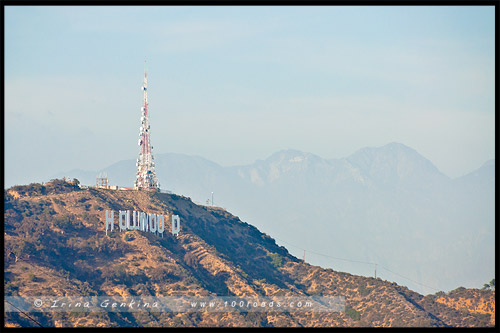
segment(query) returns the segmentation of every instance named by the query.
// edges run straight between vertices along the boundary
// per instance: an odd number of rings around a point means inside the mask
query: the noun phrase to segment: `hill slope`
[[[460,290],[460,297],[442,293],[424,296],[391,282],[324,269],[301,262],[267,235],[220,208],[195,205],[189,198],[171,194],[136,191],[117,191],[91,188],[86,190],[80,189],[77,184],[56,180],[45,185],[35,184],[13,187],[4,193],[5,241],[5,295],[33,296],[38,295],[74,296],[79,295],[163,296],[184,295],[198,296],[209,295],[229,296],[274,295],[303,295],[344,296],[346,300],[346,311],[337,313],[202,313],[94,313],[82,315],[67,313],[32,313],[43,326],[85,326],[89,327],[134,326],[309,326],[494,326],[494,292],[481,290]],[[136,230],[105,232],[104,221],[104,210],[133,210],[159,214],[179,214],[183,223],[178,237],[171,236],[168,223],[163,238]],[[32,322],[18,313],[6,313],[6,326],[34,326]]]

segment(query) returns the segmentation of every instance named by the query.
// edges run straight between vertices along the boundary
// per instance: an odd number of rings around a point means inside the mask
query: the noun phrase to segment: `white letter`
[[[130,211],[128,211],[130,210],[126,211],[126,226],[127,230],[132,230],[133,228],[130,223],[131,222],[130,215]]]
[[[178,215],[172,215],[172,233],[173,235],[177,235],[179,233],[180,229],[180,219]]]
[[[114,213],[112,210],[110,216],[108,216],[108,211],[107,209],[105,213],[106,215],[106,234],[107,236],[108,226],[110,226],[110,230],[112,231],[114,227],[114,223],[113,219],[114,215]]]
[[[140,229],[139,220],[139,213],[135,211],[133,211],[133,221],[134,229],[138,230]]]
[[[157,229],[157,218],[156,214],[149,214],[149,218],[150,230],[151,233],[155,233]]]
[[[157,220],[157,229],[158,233],[162,235],[163,237],[163,233],[165,228],[165,224],[163,215],[158,215]]]
[[[149,226],[148,219],[148,215],[146,213],[142,212],[140,212],[140,230],[144,231],[148,231]]]
[[[121,211],[120,209],[119,214],[119,223],[120,231],[126,230],[125,222],[124,218],[126,218],[126,211]]]

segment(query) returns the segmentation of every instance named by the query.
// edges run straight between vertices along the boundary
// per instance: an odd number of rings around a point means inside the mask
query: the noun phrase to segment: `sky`
[[[278,7],[128,6],[5,6],[4,73],[4,165],[5,187],[49,180],[53,174],[74,169],[100,170],[118,161],[137,158],[144,68],[147,62],[149,108],[153,154],[172,152],[202,156],[223,166],[250,164],[283,149],[296,149],[326,158],[343,158],[364,147],[376,147],[397,141],[415,149],[449,177],[455,178],[471,172],[495,157],[494,6],[325,6]]]

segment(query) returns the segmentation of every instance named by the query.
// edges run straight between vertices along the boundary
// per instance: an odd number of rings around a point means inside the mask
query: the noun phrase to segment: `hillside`
[[[195,296],[213,295],[226,296],[278,295],[345,296],[346,312],[319,313],[233,312],[207,313],[148,313],[122,312],[78,314],[72,313],[31,313],[42,326],[56,327],[197,326],[238,327],[254,326],[359,327],[395,326],[399,327],[426,326],[494,327],[494,291],[459,289],[453,292],[424,296],[391,282],[322,268],[305,263],[293,256],[270,237],[221,208],[196,205],[189,198],[173,194],[99,189],[81,189],[77,183],[55,180],[45,185],[36,184],[12,187],[4,192],[4,223],[5,296],[66,295],[172,296],[176,295]],[[163,238],[136,230],[105,232],[105,210],[135,210],[158,214],[177,214],[182,218],[181,231],[178,237],[172,236],[168,222]],[[15,311],[6,315],[6,326],[35,326],[33,322]]]

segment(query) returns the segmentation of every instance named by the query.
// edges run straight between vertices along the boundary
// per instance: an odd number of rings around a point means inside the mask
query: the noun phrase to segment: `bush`
[[[6,296],[15,295],[15,292],[20,288],[14,284],[10,282],[8,283],[6,283],[4,288],[4,292]]]
[[[70,215],[63,215],[63,216],[55,218],[54,221],[55,226],[63,230],[67,230],[72,229],[72,219]]]
[[[176,276],[174,271],[171,269],[167,267],[159,267],[152,269],[150,273],[151,275],[151,279],[155,281],[164,283],[167,282],[171,283],[174,282],[181,280],[182,279],[177,276]]]
[[[26,196],[33,196],[42,195],[46,194],[46,187],[38,183],[32,183],[28,185],[19,185],[12,187],[12,191],[13,190],[21,195]]]
[[[25,240],[16,240],[5,244],[5,252],[8,253],[13,253],[17,259],[28,257],[32,254],[36,252],[35,250],[35,246],[30,242]]]
[[[45,185],[46,191],[47,194],[51,194],[66,193],[81,190],[76,182],[70,182],[65,179],[53,179]]]
[[[365,288],[365,286],[359,286],[358,291],[360,295],[361,296],[363,297],[368,295],[372,290],[372,288]]]
[[[271,264],[275,267],[278,268],[283,266],[283,257],[276,253],[270,253],[272,254],[268,254],[268,258],[269,256],[271,260]]]
[[[65,202],[63,202],[63,201],[56,198],[53,199],[54,203],[58,204],[62,206],[66,206]]]
[[[448,295],[453,295],[457,293],[461,293],[459,292],[466,290],[466,288],[461,286],[449,292]]]
[[[184,256],[184,260],[186,263],[188,265],[194,268],[197,268],[198,266],[198,261],[195,255],[194,256],[191,252],[187,252]]]
[[[360,312],[357,311],[351,307],[346,307],[345,310],[346,315],[347,315],[352,319],[356,321],[359,321],[361,317],[361,316]]]

